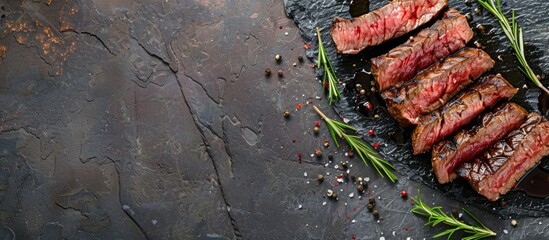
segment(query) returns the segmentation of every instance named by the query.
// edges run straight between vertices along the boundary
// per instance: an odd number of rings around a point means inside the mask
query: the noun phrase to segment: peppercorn
[[[349,176],[347,172],[345,172],[342,174],[342,178],[344,179],[348,179]]]
[[[278,70],[278,75],[279,77],[283,77],[283,71],[282,70]]]
[[[362,88],[359,92],[360,95],[364,96],[366,93],[367,92],[363,89]]]
[[[317,181],[322,182],[324,180],[324,176],[321,174],[320,173],[317,177]]]
[[[380,215],[378,211],[377,210],[373,210],[372,215],[373,213],[373,215],[376,219],[379,218]]]
[[[265,74],[266,76],[270,76],[272,72],[273,71],[269,68],[266,68],[265,70]]]
[[[314,153],[316,157],[321,157],[322,155],[322,151],[319,149],[315,149],[315,152]]]
[[[364,186],[361,184],[360,183],[357,187],[358,192],[362,193],[364,190]]]
[[[375,204],[375,198],[374,197],[370,197],[369,199],[369,203],[374,204]]]
[[[514,227],[516,227],[518,224],[516,220],[514,218],[511,222],[511,225]]]
[[[325,146],[323,147],[327,147],[325,148],[329,147],[329,143],[328,140],[325,140],[323,145]]]
[[[288,110],[284,110],[283,115],[285,118],[289,118],[290,116],[290,112]]]
[[[332,198],[333,197],[335,193],[331,190],[330,189],[326,191],[328,192],[326,193],[329,198]]]
[[[379,147],[379,142],[378,144],[377,142],[373,144],[374,149],[376,149],[376,151]]]
[[[407,198],[407,191],[406,190],[402,190],[401,193],[400,192],[402,198]]]
[[[299,62],[303,62],[304,60],[302,56],[298,56],[298,60]]]
[[[358,177],[358,179],[357,179],[359,183],[363,181],[363,178],[362,177]]]
[[[277,54],[275,57],[275,60],[278,62],[280,62],[281,58],[281,56]]]
[[[341,162],[341,166],[344,168],[347,168],[348,167],[348,163],[346,160],[345,162]]]
[[[333,154],[331,153],[328,154],[328,159],[331,160],[333,159]]]
[[[477,48],[482,48],[483,46],[479,41],[475,41],[474,44]]]
[[[367,210],[368,208],[369,212],[372,212],[374,208],[373,204],[369,203],[367,205]]]
[[[475,14],[480,15],[482,12],[480,8],[475,8],[474,10]]]
[[[477,24],[476,28],[482,32],[485,30],[485,26],[481,24]]]
[[[347,152],[347,156],[350,158],[352,158],[354,155],[352,151],[351,150]]]
[[[351,177],[351,180],[354,182],[356,182],[356,178],[353,174]]]
[[[319,132],[319,127],[316,127],[316,125],[313,129],[313,132],[316,136]]]
[[[370,136],[374,135],[374,130],[372,129],[371,128],[368,132],[368,133]]]

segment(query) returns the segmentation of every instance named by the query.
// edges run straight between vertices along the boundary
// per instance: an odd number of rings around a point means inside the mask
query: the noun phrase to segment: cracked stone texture
[[[357,161],[343,156],[346,149],[331,147],[324,149],[322,145],[329,136],[324,126],[316,138],[312,132],[315,121],[319,121],[308,102],[316,104],[331,117],[336,116],[322,96],[321,85],[315,80],[310,61],[298,62],[298,56],[305,55],[304,43],[292,21],[285,16],[282,1],[167,0],[163,1],[128,0],[22,1],[0,0],[0,27],[0,238],[7,239],[344,239],[356,234],[358,239],[376,239],[429,238],[441,228],[423,228],[424,221],[409,213],[410,201],[401,199],[398,194],[402,188],[414,193],[419,188],[425,197],[450,209],[459,209],[460,204],[414,182],[401,178],[398,184],[391,185]],[[366,201],[359,199],[352,183],[335,186],[337,172],[325,157],[319,160],[310,156],[316,147],[334,153],[336,162],[349,160],[356,165],[350,169],[354,175],[371,176],[370,190],[364,197],[379,196],[376,207],[384,219],[377,222],[365,208]],[[496,215],[477,211],[481,218],[497,231],[501,239],[544,238],[544,231],[530,232],[531,226],[546,225],[548,221],[541,219],[520,219],[518,228],[511,228],[508,219],[503,224]],[[330,201],[324,196],[328,188],[336,189],[340,201]],[[325,174],[327,179],[322,185],[315,181],[317,174]],[[270,78],[264,75],[265,68],[271,68],[274,74]],[[292,112],[289,120],[281,117],[284,110]],[[282,61],[278,64],[273,60],[276,54],[282,54]],[[278,70],[285,72],[282,78],[275,76]]]

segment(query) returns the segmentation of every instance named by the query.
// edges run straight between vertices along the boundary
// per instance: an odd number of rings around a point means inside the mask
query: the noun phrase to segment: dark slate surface
[[[90,1],[0,1],[0,110],[0,237],[4,239],[335,239],[350,239],[354,233],[358,239],[417,239],[430,238],[438,229],[423,228],[424,220],[411,214],[409,200],[400,199],[399,191],[406,188],[412,196],[420,188],[425,200],[452,209],[459,209],[462,204],[401,175],[398,184],[389,184],[353,158],[344,156],[345,148],[322,147],[324,140],[330,138],[324,125],[316,138],[311,131],[318,119],[308,102],[314,103],[333,118],[336,114],[322,97],[322,91],[308,60],[300,64],[296,57],[306,54],[301,36],[291,19],[286,18],[282,1],[169,0],[165,1],[94,0]],[[473,206],[467,206],[504,239],[544,239],[548,235],[546,218],[520,218],[518,228],[511,228],[510,220]],[[363,198],[375,196],[382,219],[377,222],[366,209],[366,199],[360,199],[352,182],[336,184],[336,165],[347,160],[351,161],[350,175],[369,177],[369,191]],[[266,67],[284,72],[284,78],[263,76]],[[334,189],[339,195],[338,202],[325,198],[326,189]],[[309,156],[317,148],[321,148],[325,156],[320,159]],[[322,7],[340,7],[339,3],[317,2]],[[315,181],[317,174],[325,174],[326,180],[320,184]],[[282,112],[287,109],[292,113],[290,119],[283,119]],[[334,162],[329,164],[326,154],[334,152]],[[276,53],[284,58],[279,65],[274,60]]]
[[[314,4],[304,1],[294,1],[288,0],[285,5],[287,14],[294,19],[305,39],[316,39],[315,27],[319,26],[322,30],[328,51],[337,69],[338,75],[342,77],[345,87],[341,86],[345,98],[335,105],[338,113],[350,119],[352,125],[359,128],[364,135],[364,139],[371,144],[380,141],[386,159],[390,159],[405,176],[423,183],[454,199],[467,204],[478,205],[485,210],[494,212],[503,217],[529,216],[534,217],[544,217],[549,215],[549,203],[548,199],[532,198],[519,191],[513,191],[497,202],[490,202],[475,192],[466,181],[457,181],[453,184],[441,185],[437,183],[432,171],[429,154],[413,156],[410,141],[402,141],[402,139],[411,139],[411,129],[401,129],[396,122],[392,121],[385,109],[384,103],[379,94],[369,94],[365,97],[358,96],[355,84],[362,84],[366,90],[370,90],[370,82],[375,79],[366,73],[370,70],[369,59],[388,51],[391,47],[404,41],[408,35],[383,45],[371,47],[356,55],[337,55],[329,34],[333,16],[349,17],[350,3],[334,1]],[[498,62],[490,74],[502,73],[514,86],[521,87],[519,93],[511,100],[520,104],[530,111],[535,111],[547,115],[547,107],[542,106],[549,101],[542,101],[541,91],[535,87],[525,88],[532,83],[524,79],[524,76],[517,67],[517,62],[509,48],[508,42],[492,15],[477,10],[480,6],[469,1],[449,1],[449,6],[471,16],[470,25],[474,28],[475,36],[468,45],[473,48],[477,42]],[[508,5],[504,2],[504,8],[516,8],[519,20],[527,31],[526,50],[534,70],[544,76],[544,66],[549,64],[543,46],[548,43],[543,23],[549,18],[541,13],[529,11],[530,8],[542,9],[547,3],[535,2],[528,3]],[[375,110],[369,111],[362,105],[366,102],[374,103]],[[387,3],[384,1],[372,1],[371,5],[377,8]],[[315,46],[308,51],[308,55],[314,58],[317,54]],[[366,134],[368,129],[374,129],[376,134],[373,138]],[[546,166],[549,162],[549,158],[545,158],[540,166]],[[374,114],[381,115],[379,119],[372,118]],[[547,77],[541,80],[547,85]]]

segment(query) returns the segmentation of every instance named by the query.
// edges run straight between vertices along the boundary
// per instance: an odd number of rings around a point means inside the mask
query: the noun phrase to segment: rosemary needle
[[[345,140],[351,148],[353,150],[358,153],[359,156],[364,163],[364,164],[368,166],[366,159],[371,163],[380,176],[384,177],[386,176],[393,183],[397,181],[397,178],[393,171],[395,169],[393,165],[387,161],[379,157],[377,152],[375,151],[368,145],[362,141],[360,136],[347,134],[346,131],[356,132],[356,129],[348,125],[329,118],[322,113],[317,107],[313,105],[313,108],[317,114],[321,116],[321,117],[326,123],[333,140],[337,147],[339,147],[339,144],[337,138],[338,137]]]
[[[516,11],[512,10],[511,19],[511,23],[509,23],[509,20],[503,13],[500,0],[482,0],[478,0],[479,4],[481,5],[491,13],[497,18],[502,29],[510,42],[510,43],[521,66],[520,70],[532,81],[540,88],[548,94],[549,94],[549,90],[545,87],[543,85],[537,75],[533,71],[526,60],[525,55],[524,48],[523,29],[519,27],[515,17],[515,12]]]
[[[321,66],[323,69],[323,78],[322,82],[324,87],[328,89],[329,101],[330,106],[334,100],[338,101],[342,97],[337,86],[338,80],[334,70],[333,66],[329,60],[322,42],[320,31],[317,26],[316,30],[318,38],[318,62],[317,66],[320,70]]]
[[[434,238],[445,236],[450,239],[454,233],[461,230],[469,235],[461,239],[464,240],[475,240],[497,235],[497,234],[481,223],[479,219],[475,217],[472,213],[465,209],[461,209],[478,224],[468,224],[457,219],[452,215],[446,214],[440,206],[434,206],[432,207],[422,201],[420,197],[419,190],[417,198],[412,198],[414,205],[411,211],[413,213],[421,216],[428,217],[427,225],[435,226],[441,223],[453,227],[435,235]]]

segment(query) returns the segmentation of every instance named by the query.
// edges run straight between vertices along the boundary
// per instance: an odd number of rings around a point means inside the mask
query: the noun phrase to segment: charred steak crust
[[[383,92],[381,95],[386,102],[388,110],[391,116],[403,126],[407,126],[411,124],[418,124],[421,115],[427,114],[439,108],[457,93],[494,66],[494,62],[487,53],[479,49],[473,48],[466,48],[431,66],[418,74],[415,78],[408,81],[398,88],[394,87]]]
[[[549,122],[543,117],[536,113],[530,113],[526,121],[521,125],[519,129],[512,131],[506,138],[499,141],[472,162],[463,164],[458,170],[458,174],[466,179],[476,191],[483,195],[491,201],[496,201],[502,195],[510,191],[526,172],[540,162],[543,157],[549,154]]]
[[[503,99],[508,99],[515,95],[518,90],[514,87],[499,74],[485,77],[458,95],[449,102],[445,104],[442,108],[420,118],[420,120],[412,135],[412,143],[415,155],[428,151],[432,146],[446,137],[456,132],[462,127],[469,123],[486,109],[493,106],[499,101]]]
[[[469,129],[462,130],[456,134],[452,140],[446,140],[439,143],[435,146],[432,152],[432,166],[439,183],[444,184],[453,180],[458,176],[454,173],[460,165],[464,163],[472,160],[502,138],[520,126],[526,119],[528,113],[525,109],[514,103],[505,103],[494,110],[486,114],[480,119],[480,123]]]
[[[376,45],[393,38],[401,36],[413,30],[427,22],[438,15],[448,4],[447,0],[395,0],[385,6],[364,15],[349,20],[337,17],[334,20],[330,33],[335,44],[338,53],[351,54],[355,54],[367,47]]]
[[[451,9],[444,13],[444,18],[436,22],[430,27],[422,30],[403,44],[391,50],[386,54],[382,55],[371,60],[371,71],[378,84],[380,92],[398,84],[410,79],[420,71],[450,54],[464,47],[467,42],[473,37],[473,33],[465,16],[460,14],[456,9]]]

